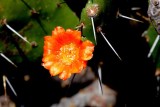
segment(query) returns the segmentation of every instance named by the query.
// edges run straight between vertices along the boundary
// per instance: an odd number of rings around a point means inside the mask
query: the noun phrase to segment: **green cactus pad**
[[[49,35],[51,35],[53,29],[57,26],[61,26],[66,29],[69,28],[75,29],[75,28],[79,23],[79,19],[74,12],[70,9],[66,3],[63,3],[63,0],[39,0],[35,2],[36,1],[26,0],[15,0],[17,1],[9,0],[1,0],[0,3],[0,19],[6,18],[7,20],[7,24],[9,25],[18,32],[24,37],[26,37],[29,42],[35,41],[36,42],[38,46],[34,48],[27,43],[25,42],[19,37],[8,29],[3,27],[6,25],[1,25],[0,28],[0,34],[2,38],[0,40],[0,50],[13,60],[19,63],[23,61],[18,52],[15,46],[11,41],[10,39],[10,35],[13,35],[14,40],[19,46],[24,53],[30,61],[35,61],[37,58],[42,57],[44,36]],[[32,11],[35,10],[37,11]]]

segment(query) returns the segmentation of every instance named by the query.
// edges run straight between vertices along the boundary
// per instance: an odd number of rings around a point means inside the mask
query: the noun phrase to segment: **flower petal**
[[[73,63],[72,64],[70,68],[70,72],[73,73],[80,73],[83,69],[84,68],[83,61],[78,60]]]
[[[54,52],[50,49],[47,49],[45,46],[44,49],[43,56],[46,56],[52,54]]]
[[[52,41],[53,38],[50,36],[45,36],[44,39],[44,41]]]
[[[45,66],[43,67],[49,70],[53,63],[52,61],[47,61],[49,62],[42,63],[42,66]]]
[[[65,29],[59,26],[57,26],[52,32],[52,36],[58,36],[59,34],[63,34],[65,31]]]
[[[53,42],[48,41],[44,41],[44,46],[47,48],[52,49],[53,47]]]
[[[55,56],[53,54],[49,54],[51,55],[48,55],[42,58],[43,63],[44,62],[46,62],[50,61],[55,60]]]
[[[60,63],[59,62],[52,64],[52,65],[49,71],[52,76],[55,76],[61,73],[62,72],[64,67],[63,64]]]
[[[71,77],[71,73],[66,71],[63,71],[63,72],[59,74],[59,78],[63,80],[66,80]]]
[[[81,50],[80,55],[82,60],[90,60],[93,56],[93,54],[92,54],[94,50],[94,44],[88,40],[87,40],[83,42],[81,46]]]
[[[81,41],[81,32],[76,30],[72,31],[74,30],[68,29],[66,31],[66,35],[68,35],[70,41],[72,41],[74,43],[80,43]]]

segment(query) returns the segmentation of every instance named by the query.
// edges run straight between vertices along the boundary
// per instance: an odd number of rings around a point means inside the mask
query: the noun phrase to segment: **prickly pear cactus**
[[[10,0],[1,0],[0,3],[0,17],[1,21],[0,32],[1,37],[0,40],[0,50],[8,56],[14,61],[18,63],[22,62],[23,61],[23,57],[19,55],[19,51],[23,52],[26,57],[31,61],[34,61],[38,59],[36,58],[41,58],[43,50],[43,43],[44,39],[43,37],[47,35],[51,35],[52,30],[57,26],[61,26],[66,29],[67,28],[78,29],[78,27],[82,25],[83,22],[83,36],[95,43],[95,41],[92,27],[91,18],[92,16],[88,16],[87,11],[87,9],[91,7],[92,5],[96,5],[97,7],[96,14],[93,18],[96,25],[97,20],[101,20],[101,16],[105,11],[106,6],[108,1],[104,0],[88,0],[80,1],[80,0],[76,2],[71,0],[41,0],[34,2],[36,1],[24,0],[15,0],[17,1]],[[16,31],[29,42],[29,44],[22,39],[16,34],[12,31],[5,25],[8,25]],[[35,47],[31,46],[33,45],[37,45]],[[80,8],[79,4],[80,2],[81,6]],[[4,24],[4,20],[6,21]],[[71,4],[76,4],[74,5]],[[101,24],[100,22],[99,25]]]

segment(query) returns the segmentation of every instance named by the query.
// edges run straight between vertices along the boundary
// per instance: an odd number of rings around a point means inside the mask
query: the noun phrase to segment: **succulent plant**
[[[106,6],[109,2],[105,0],[94,0],[94,2],[91,0],[82,0],[84,1],[77,0],[76,2],[73,0],[49,0],[45,1],[43,0],[35,2],[27,0],[18,0],[14,1],[10,0],[7,1],[3,0],[0,3],[0,17],[1,21],[0,32],[1,37],[0,41],[1,47],[0,45],[0,50],[13,60],[18,63],[23,62],[23,58],[19,55],[18,49],[17,51],[15,44],[16,43],[17,45],[20,49],[27,57],[30,61],[34,61],[42,56],[43,41],[43,37],[47,35],[50,35],[50,32],[57,26],[61,26],[65,28],[69,28],[76,29],[83,24],[83,36],[95,43],[94,37],[91,20],[87,13],[87,8],[89,8],[93,5],[97,5],[97,11],[93,17],[95,21],[96,26],[95,27],[95,31],[97,26],[97,25],[101,25],[103,23],[101,19],[102,15],[100,14],[104,14],[106,10]],[[24,39],[28,40],[29,44],[19,37],[6,26],[6,24],[8,25],[20,34]],[[32,45],[36,45],[38,46],[34,48]],[[96,23],[97,20],[99,20],[100,23]],[[6,21],[4,24],[4,20]],[[15,41],[15,42],[14,44],[13,41]]]
[[[26,61],[26,60],[32,62],[41,61],[43,54],[44,36],[51,35],[52,30],[57,26],[61,26],[65,29],[71,28],[82,31],[82,36],[87,39],[93,42],[96,46],[101,43],[97,42],[97,36],[105,34],[107,32],[108,37],[112,39],[112,44],[114,41],[114,46],[122,43],[122,44],[118,51],[119,52],[124,55],[123,58],[128,58],[126,62],[127,62],[129,58],[130,64],[135,64],[139,67],[138,63],[133,62],[140,60],[137,58],[142,58],[142,62],[146,61],[146,56],[142,57],[143,53],[135,59],[134,55],[132,59],[132,53],[134,49],[131,49],[127,46],[132,46],[132,42],[134,46],[139,48],[136,50],[142,48],[132,41],[133,37],[131,37],[126,34],[124,38],[127,40],[123,40],[119,37],[123,35],[117,35],[112,38],[110,35],[118,34],[119,30],[118,27],[115,27],[117,23],[120,24],[117,20],[119,17],[124,18],[128,18],[119,12],[129,13],[125,11],[126,3],[124,8],[121,4],[115,4],[121,1],[111,0],[35,0],[0,0],[0,22],[1,20],[0,28],[0,51],[10,59],[17,64],[20,64]],[[155,38],[156,37],[152,35],[157,35],[153,28],[150,22],[150,27],[147,29],[150,40],[148,44],[151,46]],[[116,59],[112,60],[112,58],[108,58],[111,64],[113,68],[114,60],[117,65]],[[123,26],[119,26],[122,31],[121,34],[128,32],[123,29],[122,30]],[[154,51],[153,54],[154,58],[159,54]],[[129,25],[137,26],[137,23],[133,23]],[[96,53],[104,53],[99,51],[98,51],[96,49]],[[103,50],[103,42],[102,44],[100,49]],[[102,57],[102,61],[105,60],[106,57]],[[114,50],[111,45],[106,43],[108,45]],[[108,33],[108,29],[113,31]],[[134,53],[138,56],[138,51]],[[140,41],[135,35],[136,40]],[[129,20],[135,20],[128,17]],[[156,63],[159,66],[160,61]],[[99,63],[98,61],[95,66],[99,66],[97,63]],[[102,56],[98,56],[97,54],[96,58]],[[123,10],[120,11],[119,7]],[[127,48],[129,50],[123,50]],[[116,28],[115,30],[111,28]],[[125,43],[130,43],[126,45]],[[122,42],[125,42],[124,45]],[[128,23],[124,25],[128,25]],[[119,39],[121,39],[119,43]],[[114,51],[114,53],[118,54]],[[112,55],[109,56],[113,57]],[[102,37],[104,39],[106,38]],[[122,47],[125,46],[125,48]],[[155,49],[158,50],[158,48]]]

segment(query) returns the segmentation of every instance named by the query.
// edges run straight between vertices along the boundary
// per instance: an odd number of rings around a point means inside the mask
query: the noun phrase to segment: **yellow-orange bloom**
[[[76,30],[68,29],[66,30],[59,26],[52,31],[52,36],[45,36],[44,39],[44,51],[42,61],[43,62],[42,65],[43,66],[47,69],[48,69],[51,75],[54,76],[58,75],[60,79],[65,80],[69,78],[73,73],[79,73],[83,70],[82,69],[86,67],[87,61],[91,59],[93,55],[94,48],[94,44],[88,40],[84,41],[81,40],[81,32]]]

